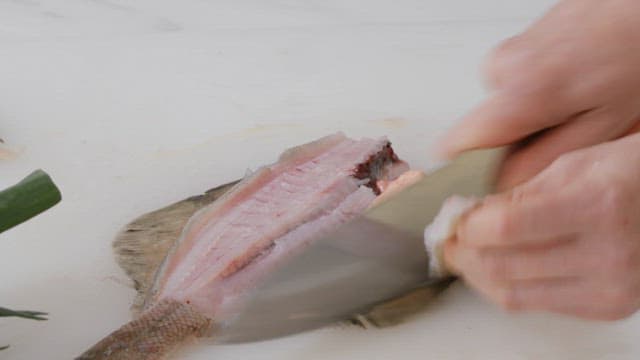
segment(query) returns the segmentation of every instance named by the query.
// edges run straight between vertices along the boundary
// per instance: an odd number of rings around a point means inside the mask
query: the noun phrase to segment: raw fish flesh
[[[181,345],[197,337],[215,336],[216,330],[230,321],[249,291],[257,285],[263,276],[288,257],[295,256],[309,244],[327,232],[359,215],[381,198],[382,189],[396,190],[420,177],[416,172],[408,172],[408,165],[399,159],[386,138],[353,140],[340,133],[285,151],[276,163],[263,167],[239,182],[217,188],[141,217],[127,226],[113,244],[119,263],[133,280],[138,293],[133,309],[136,319],[107,336],[77,359],[161,359]],[[421,307],[441,289],[422,289],[374,308],[370,314],[356,314],[345,322],[364,326],[393,324]],[[387,312],[395,316],[384,317]]]

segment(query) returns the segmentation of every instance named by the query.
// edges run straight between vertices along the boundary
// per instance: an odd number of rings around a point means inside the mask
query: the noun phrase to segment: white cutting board
[[[478,69],[484,55],[496,42],[519,31],[551,4],[551,0],[347,1],[218,1],[16,0],[0,2],[0,137],[22,152],[15,160],[0,162],[0,188],[10,185],[37,167],[47,170],[62,189],[64,201],[49,212],[0,236],[0,306],[49,311],[50,321],[39,322],[17,319],[0,319],[0,345],[11,344],[11,349],[0,353],[2,359],[69,359],[129,319],[128,308],[134,294],[111,254],[110,243],[117,230],[134,216],[242,176],[246,169],[274,160],[283,149],[341,129],[354,137],[389,135],[399,154],[418,168],[429,168],[428,150],[439,134],[483,96]],[[184,359],[634,359],[640,355],[640,316],[616,324],[595,324],[547,315],[506,315],[458,284],[415,320],[389,330],[328,329],[257,344],[215,347],[196,346],[180,356]]]

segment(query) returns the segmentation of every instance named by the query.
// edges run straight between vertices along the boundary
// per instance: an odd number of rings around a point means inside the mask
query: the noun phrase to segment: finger
[[[506,145],[515,142],[543,129],[561,123],[568,116],[566,108],[562,110],[555,100],[549,98],[545,95],[535,94],[521,94],[514,92],[503,91],[495,95],[474,109],[440,139],[436,148],[437,154],[444,158],[450,158],[465,150]]]
[[[585,273],[590,272],[595,262],[589,254],[582,254],[578,241],[574,236],[560,239],[549,240],[540,245],[511,248],[482,248],[466,246],[459,243],[445,248],[445,259],[448,265],[455,269],[458,274],[472,274],[488,283],[505,284],[521,281],[548,279],[566,277],[577,277]]]
[[[596,284],[584,278],[559,278],[539,281],[524,281],[504,287],[486,287],[478,283],[470,284],[480,292],[484,297],[508,310],[517,311],[543,311],[574,316],[586,319],[599,320],[614,320],[623,318],[631,314],[635,308],[634,304],[626,305],[607,301],[601,290],[603,284]]]
[[[530,281],[524,281],[502,285],[488,282],[484,279],[474,275],[464,276],[465,283],[479,293],[482,297],[495,304],[507,310],[515,311],[536,310],[547,310],[554,304],[569,300],[570,296],[579,293],[579,289],[583,291],[583,285],[579,278],[566,277],[540,280]],[[572,301],[571,304],[576,304],[576,301]]]
[[[544,180],[534,179],[531,186],[534,190],[529,190],[527,184],[508,192],[487,197],[482,204],[463,217],[458,226],[456,235],[458,240],[467,246],[488,247],[510,246],[539,243],[547,239],[563,237],[580,232],[589,225],[591,217],[588,212],[592,207],[591,194],[584,194],[578,186],[570,185],[560,191],[536,191],[536,187],[544,187]]]
[[[616,138],[629,131],[633,124],[633,118],[627,115],[617,116],[606,110],[597,109],[575,117],[572,121],[550,130],[532,140],[510,153],[502,164],[498,178],[497,187],[501,191],[518,185],[532,178],[555,160],[562,154],[608,141]]]
[[[517,64],[523,57],[528,56],[532,48],[530,43],[527,47],[527,42],[531,42],[531,38],[521,34],[506,39],[500,43],[497,47],[492,50],[485,60],[482,67],[483,68],[484,82],[488,89],[495,90],[505,86],[505,83],[509,81],[509,77],[505,71],[505,68],[512,68],[514,63]]]
[[[632,135],[637,133],[640,132],[640,117],[639,117],[635,119],[633,123],[634,125],[624,134],[622,135],[625,136]]]

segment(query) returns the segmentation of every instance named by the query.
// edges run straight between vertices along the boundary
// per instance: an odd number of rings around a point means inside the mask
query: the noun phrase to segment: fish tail
[[[79,356],[75,360],[101,360],[105,359],[116,360],[152,360],[161,359],[168,354],[190,339],[203,335],[211,326],[211,319],[202,315],[190,306],[176,301],[163,300],[143,313],[136,319],[126,324],[109,335]]]

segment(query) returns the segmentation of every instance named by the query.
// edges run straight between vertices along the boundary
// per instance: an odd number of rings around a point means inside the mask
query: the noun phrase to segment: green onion
[[[44,312],[34,311],[26,311],[24,310],[18,311],[0,307],[0,317],[17,317],[30,319],[37,320],[48,320],[43,316],[48,314]]]
[[[30,319],[37,320],[48,320],[44,317],[47,313],[36,311],[18,311],[0,307],[0,317],[17,317]],[[0,346],[0,351],[8,349],[9,345]]]
[[[48,174],[41,170],[36,170],[17,184],[5,190],[0,192],[0,233],[17,225],[41,213],[55,205],[61,200],[61,193],[51,179]]]
[[[5,190],[0,192],[0,233],[30,219],[52,207],[61,201],[61,193],[51,179],[48,174],[41,170],[36,170],[17,184]],[[17,317],[38,320],[47,320],[46,313],[38,311],[30,311],[24,310],[18,311],[0,307],[0,317]],[[7,349],[10,346],[0,346],[0,351]]]

